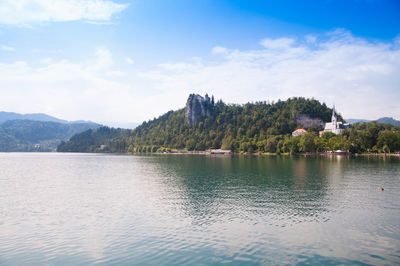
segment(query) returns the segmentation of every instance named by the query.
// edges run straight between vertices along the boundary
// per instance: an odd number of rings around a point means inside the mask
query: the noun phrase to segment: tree
[[[190,140],[186,141],[186,149],[190,151],[193,151],[195,149],[196,145],[196,141],[193,139],[188,139]]]
[[[355,125],[351,130],[347,130],[340,136],[326,131],[320,139],[316,134],[318,128],[310,128],[307,135],[300,137],[290,137],[291,132],[300,125],[296,124],[295,118],[302,113],[312,118],[319,118],[325,121],[330,121],[332,110],[314,99],[309,99],[294,97],[285,101],[248,103],[243,105],[225,104],[221,101],[213,106],[209,103],[212,113],[190,125],[186,122],[185,109],[170,111],[159,117],[144,123],[133,130],[120,130],[105,128],[87,131],[73,137],[59,146],[59,151],[105,152],[99,149],[100,145],[107,145],[110,152],[121,152],[132,151],[137,152],[146,151],[148,146],[157,148],[150,148],[150,151],[161,151],[160,147],[167,149],[203,150],[220,147],[238,152],[284,152],[291,153],[316,151],[343,150],[349,149],[353,152],[371,152],[382,150],[384,145],[392,151],[399,150],[399,141],[390,141],[386,135],[390,133],[380,133],[386,131],[394,132],[398,136],[400,128],[391,125],[372,122]],[[11,146],[10,142],[0,140],[0,146]],[[11,140],[7,134],[0,131],[0,136],[4,136],[4,140]],[[339,115],[338,120],[343,120]],[[19,143],[13,143],[14,147]]]
[[[392,151],[400,150],[399,144],[400,142],[399,138],[399,134],[392,131],[382,131],[378,133],[377,144],[378,148],[379,148],[386,151],[390,153]]]
[[[310,133],[305,133],[300,137],[299,144],[299,150],[302,152],[315,152],[316,150],[316,146],[314,140],[314,135]]]
[[[264,151],[266,152],[275,153],[277,149],[278,139],[277,135],[272,137],[269,137],[266,141],[264,145]]]
[[[233,150],[233,139],[231,135],[228,135],[227,137],[226,135],[222,141],[221,149],[226,150]]]

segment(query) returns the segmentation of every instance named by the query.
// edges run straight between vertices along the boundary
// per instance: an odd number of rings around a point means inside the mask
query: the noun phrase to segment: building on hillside
[[[343,130],[348,128],[351,126],[347,123],[343,124],[342,122],[338,122],[337,120],[337,116],[335,110],[335,106],[333,106],[332,117],[331,122],[327,122],[323,131],[320,131],[320,136],[325,132],[331,132],[335,134],[341,134]]]
[[[298,129],[292,132],[292,136],[297,137],[295,136],[300,136],[308,132],[306,131],[308,130],[306,130],[302,128],[300,129]]]

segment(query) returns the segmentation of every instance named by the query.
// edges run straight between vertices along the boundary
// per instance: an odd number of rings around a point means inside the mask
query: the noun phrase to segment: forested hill
[[[185,108],[175,111],[170,111],[156,119],[144,123],[133,130],[115,130],[103,128],[96,130],[91,130],[74,136],[70,141],[63,143],[58,147],[58,151],[67,152],[97,152],[101,151],[120,152],[161,151],[171,149],[204,150],[214,148],[231,149],[235,151],[254,151],[257,147],[257,143],[271,139],[276,142],[288,135],[297,128],[306,128],[313,132],[317,132],[322,129],[325,122],[330,121],[332,113],[332,109],[314,99],[298,98],[291,98],[285,101],[248,103],[243,105],[227,104],[221,101],[215,102],[207,96],[203,98],[199,95],[191,94]],[[340,114],[338,120],[342,120]]]
[[[92,128],[98,128],[100,125],[93,123],[62,123],[46,121],[41,121],[23,120],[17,119],[19,120],[10,120],[0,124],[0,152],[7,152],[22,151],[26,152],[35,151],[54,151],[63,140],[67,140],[74,135]]]

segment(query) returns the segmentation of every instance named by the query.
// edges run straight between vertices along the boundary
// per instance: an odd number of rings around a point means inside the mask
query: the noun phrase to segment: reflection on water
[[[326,192],[327,180],[322,168],[318,171],[314,164],[307,164],[306,159],[275,158],[229,157],[220,157],[188,156],[180,159],[174,156],[166,156],[158,159],[156,163],[160,165],[159,174],[167,177],[162,181],[167,189],[165,202],[170,202],[174,204],[179,201],[178,207],[183,214],[192,219],[195,224],[204,223],[210,224],[215,221],[241,219],[254,223],[265,222],[267,217],[269,223],[284,226],[288,223],[309,220],[315,220],[325,213],[325,203],[324,196]],[[168,168],[167,173],[161,172]]]
[[[95,263],[118,264],[217,264],[222,263],[245,264],[287,263],[334,264],[395,264],[400,262],[400,163],[398,158],[365,158],[330,157],[324,158],[178,155],[128,156],[86,154],[64,154],[0,153],[0,264],[82,264]],[[385,192],[378,191],[378,186],[384,186]]]

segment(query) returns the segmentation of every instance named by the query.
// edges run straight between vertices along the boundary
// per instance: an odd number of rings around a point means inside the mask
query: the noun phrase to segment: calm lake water
[[[203,265],[218,264],[251,265],[268,264],[400,264],[400,158],[349,158],[343,157],[323,158],[230,156],[170,155],[135,156],[87,154],[26,153],[0,153],[0,265],[45,265],[127,264],[154,265],[187,264]],[[386,188],[382,193],[379,186]]]

